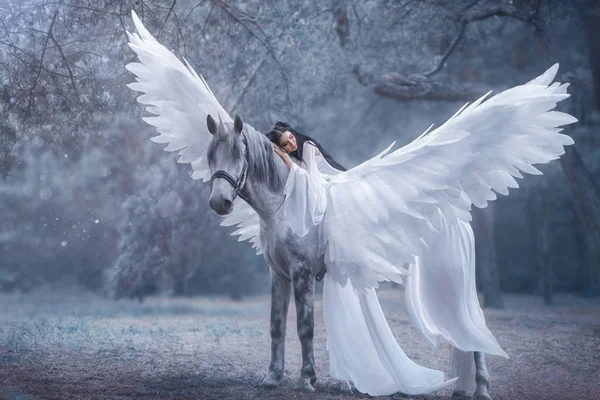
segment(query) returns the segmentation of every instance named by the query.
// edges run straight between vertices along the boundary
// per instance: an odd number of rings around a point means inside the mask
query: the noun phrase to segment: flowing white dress
[[[445,381],[443,372],[418,365],[408,358],[397,342],[380,307],[375,287],[355,291],[350,278],[344,283],[336,279],[336,267],[342,260],[327,264],[328,271],[325,275],[323,293],[323,313],[326,327],[331,376],[352,382],[359,391],[373,395],[387,395],[398,392],[417,394],[432,392],[453,384],[457,378]],[[467,351],[481,351],[491,354],[506,356],[491,332],[487,329],[475,288],[473,235],[469,224],[461,221],[456,226],[446,225],[435,250],[416,257],[408,272],[397,269],[395,282],[406,284],[406,302],[411,318],[435,348],[439,337],[447,339],[454,347]],[[313,229],[322,229],[324,245],[336,247],[337,255],[362,244],[352,241],[352,237],[324,236],[334,228],[326,224],[340,224],[342,219],[353,219],[352,215],[339,212],[332,218],[324,218],[334,206],[328,201],[329,179],[340,172],[329,165],[322,156],[316,155],[315,147],[307,142],[303,148],[304,163],[292,165],[284,191],[286,195],[283,211],[292,229],[301,237]],[[373,265],[363,267],[372,269]]]

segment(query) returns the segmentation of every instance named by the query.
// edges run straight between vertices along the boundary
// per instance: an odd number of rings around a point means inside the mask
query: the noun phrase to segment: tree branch
[[[74,91],[77,96],[77,101],[83,109],[86,107],[81,103],[79,91],[75,82],[75,78],[71,69],[68,59],[64,53],[62,47],[56,40],[50,32],[49,37],[55,44],[64,62],[69,75],[70,82]]]
[[[270,44],[261,38],[251,29],[243,22],[247,21],[254,25],[267,39],[267,35],[263,32],[261,27],[257,24],[255,20],[248,18],[243,18],[238,16],[230,9],[228,5],[221,0],[210,0],[215,3],[233,19],[241,25],[263,45],[267,49],[269,53],[277,64],[281,73],[282,78],[283,78],[286,90],[286,98],[288,102],[290,102],[289,91],[289,83],[286,75],[285,75],[283,67],[280,62],[278,58],[275,54],[274,50]]]
[[[379,95],[405,101],[410,100],[466,101],[474,100],[484,94],[485,90],[469,86],[455,85],[426,80],[422,81],[413,81],[397,73],[385,74],[380,83],[376,84],[373,90]]]
[[[441,69],[448,58],[456,48],[458,44],[464,35],[467,25],[472,22],[485,20],[492,17],[499,16],[509,17],[534,24],[537,31],[542,31],[542,28],[537,21],[539,14],[539,2],[534,11],[528,14],[521,14],[513,5],[507,4],[493,5],[477,11],[466,12],[466,16],[460,19],[461,23],[461,27],[459,32],[448,48],[445,53],[436,66],[429,71],[423,73],[422,75],[428,77],[436,73]],[[470,4],[469,8],[477,4],[477,0]]]
[[[173,2],[170,8],[169,9],[168,13],[161,26],[157,34],[157,39],[161,37],[160,36],[164,27],[165,26],[167,21],[172,13],[175,6],[177,2],[177,0],[173,0]]]
[[[340,41],[340,46],[343,47],[345,46],[350,36],[349,22],[347,10],[347,6],[343,2],[342,0],[334,0],[333,5],[333,15],[335,19],[335,29]]]
[[[38,72],[31,87],[27,110],[27,114],[31,111],[34,105],[35,97],[34,92],[40,77],[42,70],[45,55],[47,46],[52,34],[52,30],[54,26],[59,10],[58,6],[54,14],[50,25],[48,30],[46,39],[43,46],[42,53],[40,60]]]
[[[464,9],[465,15],[461,17],[457,16],[456,19],[460,21],[460,30],[436,65],[431,69],[420,74],[414,74],[406,77],[398,73],[385,74],[380,82],[375,85],[374,90],[377,94],[402,100],[416,100],[416,99],[453,101],[457,100],[470,101],[482,95],[485,91],[466,86],[460,86],[431,81],[427,79],[440,71],[450,56],[463,38],[467,27],[470,23],[494,17],[507,17],[512,18],[533,24],[538,32],[543,31],[539,18],[541,2],[537,2],[532,12],[523,13],[511,4],[493,4],[477,9],[473,9],[480,1],[473,1]],[[357,73],[360,82],[364,85]]]
[[[252,74],[247,81],[241,93],[236,100],[233,105],[230,112],[231,115],[234,115],[236,109],[242,99],[245,95],[248,89],[251,85],[255,79],[257,73],[266,60],[266,57],[261,60],[261,61],[258,65],[254,70]]]
[[[429,71],[423,73],[424,76],[428,77],[438,72],[442,67],[448,58],[455,49],[460,41],[464,35],[464,33],[468,24],[468,21],[463,21],[459,32],[443,56],[438,63],[438,65]]]

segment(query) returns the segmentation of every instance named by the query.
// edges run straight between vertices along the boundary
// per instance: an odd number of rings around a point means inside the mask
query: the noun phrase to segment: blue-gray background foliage
[[[229,235],[233,229],[218,227],[219,218],[207,208],[208,187],[189,178],[189,166],[175,164],[176,157],[147,140],[157,133],[139,118],[144,112],[125,85],[134,79],[123,67],[134,59],[123,31],[133,29],[129,10],[135,9],[151,32],[176,55],[184,57],[205,77],[223,106],[263,132],[279,119],[318,139],[338,161],[350,167],[374,155],[394,140],[405,145],[432,124],[443,124],[464,102],[420,100],[404,101],[379,95],[374,89],[387,73],[415,74],[433,69],[460,30],[461,15],[502,4],[531,19],[496,16],[468,24],[462,38],[433,80],[459,86],[469,85],[481,92],[501,90],[530,80],[556,62],[560,62],[559,80],[576,82],[570,89],[573,96],[564,107],[583,121],[566,131],[574,137],[579,152],[596,182],[599,175],[598,146],[594,134],[600,119],[596,110],[588,44],[583,22],[588,1],[388,1],[384,0],[276,1],[211,0],[147,1],[114,0],[94,1],[0,0],[0,62],[0,167],[5,179],[0,185],[0,290],[30,290],[41,285],[81,285],[116,296],[142,297],[155,291],[179,294],[223,292],[237,298],[266,288],[268,272],[262,257],[255,256],[249,245],[236,243]],[[546,176],[519,180],[522,188],[497,201],[495,216],[497,263],[502,290],[532,292],[538,289],[537,252],[530,245],[531,210],[549,209],[544,215],[557,291],[585,291],[590,262],[583,231],[573,211],[573,196],[558,161],[542,168]]]

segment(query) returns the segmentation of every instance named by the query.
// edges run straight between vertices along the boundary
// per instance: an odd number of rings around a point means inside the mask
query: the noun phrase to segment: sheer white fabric
[[[327,347],[330,365],[330,375],[334,378],[351,381],[359,391],[373,396],[388,395],[398,392],[409,394],[420,394],[432,392],[453,384],[457,378],[445,381],[443,372],[418,365],[408,358],[394,337],[381,308],[374,288],[355,292],[350,281],[344,286],[334,281],[330,274],[326,274],[324,279],[323,298],[323,312],[327,335]]]
[[[327,182],[324,176],[319,173],[315,153],[315,147],[307,143],[303,147],[304,161],[303,168],[299,167],[296,163],[292,164],[286,183],[284,190],[285,200],[283,207],[283,212],[290,226],[295,233],[300,236],[304,236],[314,227],[322,221],[327,205],[326,190]]]
[[[350,279],[343,284],[329,271],[325,274],[323,298],[323,312],[327,335],[327,350],[329,355],[331,376],[342,380],[351,381],[360,392],[372,395],[387,395],[399,392],[410,394],[420,394],[432,392],[453,384],[457,379],[444,381],[444,372],[420,366],[408,358],[396,340],[382,311],[374,287],[363,290],[355,290]],[[328,178],[341,172],[328,164],[323,157],[316,155],[315,146],[305,143],[303,153],[304,162],[300,166],[293,164],[284,191],[287,196],[283,207],[291,227],[298,235],[305,235],[311,228],[324,229],[324,214],[335,209],[335,205],[327,202]],[[360,243],[351,241],[337,240],[326,245],[334,246],[342,253],[351,246],[360,247]],[[347,220],[349,216],[337,215],[339,222]],[[429,305],[428,301],[416,298],[416,303]],[[370,266],[363,266],[367,271]],[[399,282],[401,274],[397,274]],[[330,218],[329,223],[336,218]]]
[[[412,265],[406,283],[405,297],[408,311],[413,321],[420,329],[430,344],[436,349],[439,339],[445,339],[454,347],[466,351],[477,351],[509,358],[486,325],[485,318],[477,297],[475,274],[475,246],[473,233],[470,224],[460,221],[455,224],[450,224],[442,217],[442,228],[439,240],[430,247],[433,249],[416,258],[416,262]]]

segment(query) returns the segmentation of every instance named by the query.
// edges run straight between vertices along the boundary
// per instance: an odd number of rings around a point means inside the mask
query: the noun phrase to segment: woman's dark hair
[[[284,122],[278,121],[272,129],[265,134],[271,141],[277,145],[279,145],[281,136],[284,132],[289,131],[296,137],[297,146],[297,150],[289,154],[302,162],[303,160],[302,155],[304,143],[308,141],[313,143],[319,150],[321,154],[330,165],[336,169],[346,172],[346,168],[333,159],[316,140],[306,135],[300,133],[295,130],[288,124]]]

